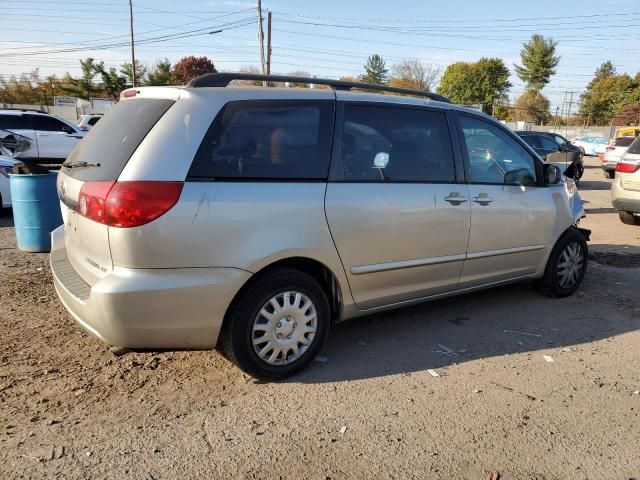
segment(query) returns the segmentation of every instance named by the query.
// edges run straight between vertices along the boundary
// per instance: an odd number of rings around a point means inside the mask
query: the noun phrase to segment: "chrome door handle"
[[[461,196],[459,192],[451,192],[448,196],[443,199],[453,205],[460,205],[460,204],[468,201],[468,198],[466,197]]]
[[[473,197],[473,201],[478,204],[486,206],[487,205],[494,201],[494,199],[490,197],[489,197],[487,193],[481,193],[477,196]]]

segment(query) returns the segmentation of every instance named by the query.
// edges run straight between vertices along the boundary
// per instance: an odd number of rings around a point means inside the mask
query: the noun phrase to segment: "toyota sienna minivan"
[[[335,321],[517,281],[530,280],[555,298],[570,295],[578,288],[586,272],[588,231],[576,227],[584,212],[575,184],[552,165],[546,165],[521,138],[489,116],[451,104],[444,97],[424,92],[329,80],[237,74],[208,74],[182,87],[144,87],[124,91],[118,104],[78,144],[59,171],[57,186],[65,224],[52,233],[51,264],[56,290],[64,306],[86,331],[112,346],[136,349],[206,349],[218,347],[245,372],[262,379],[282,379],[305,367],[318,352]],[[331,88],[272,88],[228,86],[235,79],[316,84]]]

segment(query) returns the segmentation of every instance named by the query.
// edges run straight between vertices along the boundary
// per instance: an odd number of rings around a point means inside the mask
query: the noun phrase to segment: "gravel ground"
[[[640,380],[638,372],[640,301],[636,293],[640,252],[640,228],[621,224],[608,201],[608,182],[597,168],[589,168],[580,187],[589,216],[583,225],[592,229],[592,259],[584,286],[574,297],[559,300],[542,297],[525,285],[515,285],[351,321],[336,326],[319,360],[303,373],[284,383],[259,383],[245,376],[216,352],[145,352],[114,356],[105,346],[82,331],[60,305],[53,290],[46,255],[17,252],[11,218],[4,212],[0,225],[0,478],[112,478],[155,479],[210,478],[442,478],[488,479],[498,471],[501,479],[594,479],[626,479],[640,476]],[[455,356],[442,355],[446,346]]]

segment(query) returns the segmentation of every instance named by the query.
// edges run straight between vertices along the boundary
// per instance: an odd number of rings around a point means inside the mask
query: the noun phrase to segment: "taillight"
[[[85,217],[100,223],[107,224],[106,207],[106,199],[108,194],[115,182],[108,181],[106,182],[85,182],[81,188],[76,208],[77,212]]]
[[[616,166],[616,172],[627,173],[634,173],[640,169],[640,164],[636,162],[630,163],[632,162],[618,162]]]
[[[78,213],[90,219],[103,224],[114,227],[126,228],[140,226],[150,222],[161,216],[174,206],[180,196],[183,186],[183,182],[146,182],[127,181],[123,182],[85,182],[81,189],[77,206]]]
[[[87,131],[89,130],[87,126],[83,125],[79,125],[78,128],[83,131]]]
[[[128,89],[121,92],[121,98],[129,98],[134,97],[137,95],[138,91],[134,88],[135,89]]]
[[[606,149],[607,152],[614,151],[615,149],[615,147],[613,146],[607,146]]]

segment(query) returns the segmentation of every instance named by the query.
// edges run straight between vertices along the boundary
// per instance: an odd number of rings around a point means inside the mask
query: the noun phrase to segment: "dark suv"
[[[572,178],[577,182],[581,178],[584,172],[583,156],[584,152],[580,147],[573,145],[564,137],[556,133],[550,132],[528,131],[515,131],[518,135],[544,159],[546,163],[552,163],[558,165],[566,176]]]

